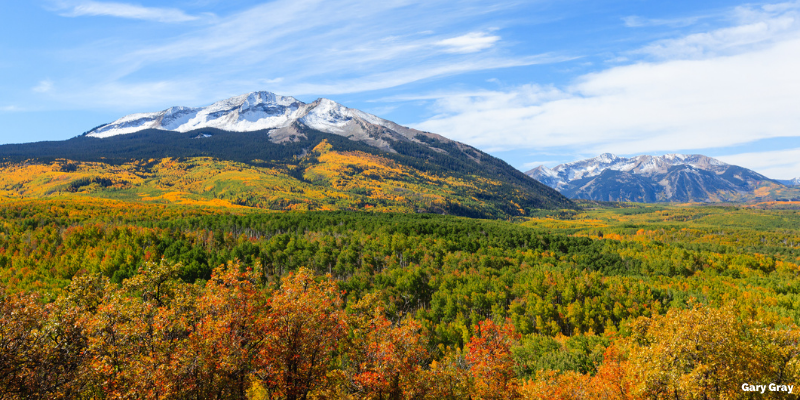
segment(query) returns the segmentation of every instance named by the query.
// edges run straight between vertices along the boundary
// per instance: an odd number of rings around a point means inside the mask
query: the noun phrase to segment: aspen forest
[[[584,202],[581,210],[542,211],[539,215],[508,220],[481,220],[439,215],[348,212],[256,212],[252,210],[85,199],[4,201],[0,212],[0,399],[735,399],[753,396],[741,390],[742,383],[794,385],[800,375],[800,283],[800,213],[772,204],[753,206],[678,206]]]

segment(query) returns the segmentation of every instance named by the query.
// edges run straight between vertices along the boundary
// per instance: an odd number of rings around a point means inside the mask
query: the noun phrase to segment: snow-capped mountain
[[[800,186],[800,177],[789,180],[777,180],[781,183],[788,186]]]
[[[701,155],[668,154],[661,156],[644,155],[628,158],[620,157],[606,153],[594,158],[559,165],[551,169],[542,165],[525,173],[572,198],[615,201],[641,201],[645,202],[666,201],[721,201],[738,199],[761,186],[778,183],[753,171],[725,163],[713,158]]]
[[[243,132],[270,130],[270,139],[276,143],[305,137],[301,132],[303,127],[326,133],[340,135],[388,151],[393,151],[391,142],[397,140],[408,140],[421,143],[418,136],[449,143],[453,142],[437,135],[408,128],[370,114],[347,107],[328,99],[320,99],[308,104],[289,96],[283,96],[261,90],[219,101],[206,107],[173,107],[159,112],[131,114],[87,132],[87,137],[104,138],[151,129],[179,132],[185,132],[205,128],[213,128],[233,132]]]
[[[728,165],[718,160],[701,155],[693,155],[671,154],[660,156],[643,155],[630,158],[623,158],[607,152],[597,157],[589,159],[559,165],[551,169],[542,165],[525,173],[526,174],[550,186],[559,190],[566,187],[573,181],[600,175],[604,170],[621,171],[647,176],[664,173],[671,167],[677,165],[688,165],[704,170],[720,171],[725,169]]]
[[[80,162],[121,165],[131,163],[144,181],[135,183],[121,177],[102,178],[77,174],[72,182],[59,182],[58,191],[77,190],[89,185],[93,191],[102,191],[111,186],[128,188],[133,193],[146,187],[167,193],[188,193],[192,198],[223,199],[239,206],[251,206],[275,209],[386,209],[444,213],[476,217],[499,217],[528,215],[535,210],[574,208],[575,204],[555,190],[532,179],[503,161],[472,147],[429,132],[418,131],[326,99],[320,99],[307,104],[291,97],[265,92],[254,92],[198,108],[174,107],[158,112],[129,115],[68,140],[60,141],[0,145],[0,159],[7,163],[49,162],[62,173],[72,173]],[[162,181],[160,164],[186,173],[168,173],[169,179]],[[215,171],[231,173],[236,177],[217,179]],[[172,181],[186,174],[192,176],[179,185]],[[23,190],[41,189],[34,183]]]

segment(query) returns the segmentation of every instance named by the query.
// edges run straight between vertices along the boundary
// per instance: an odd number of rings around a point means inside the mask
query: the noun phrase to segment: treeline
[[[463,347],[431,346],[429,329],[408,314],[388,316],[379,295],[370,294],[346,306],[336,281],[302,268],[283,277],[280,283],[267,279],[268,271],[230,263],[217,269],[205,284],[189,284],[179,279],[180,265],[146,263],[136,276],[117,286],[99,274],[77,276],[58,300],[43,306],[33,295],[0,295],[0,398],[9,399],[567,399],[727,399],[750,398],[741,388],[742,382],[771,383],[786,392],[794,389],[800,370],[800,333],[795,326],[785,328],[738,316],[731,307],[715,308],[694,304],[690,309],[668,311],[667,315],[632,319],[628,335],[604,337],[607,347],[596,349],[599,357],[583,371],[542,368],[536,361],[553,353],[539,336],[522,340],[511,321],[496,317],[479,321]],[[560,355],[563,364],[576,351],[570,343]],[[583,343],[598,341],[589,335]]]

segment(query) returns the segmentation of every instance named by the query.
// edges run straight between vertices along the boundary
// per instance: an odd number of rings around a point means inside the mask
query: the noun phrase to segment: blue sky
[[[279,0],[275,1],[209,0],[114,2],[99,0],[34,0],[1,2],[0,17],[0,144],[66,139],[130,113],[161,110],[174,105],[197,106],[260,89],[311,101],[322,96],[409,126],[439,133],[490,152],[523,171],[541,164],[552,166],[609,152],[621,155],[680,153],[702,153],[755,170],[775,179],[800,177],[800,23],[800,1],[780,3],[748,3],[732,1],[564,0],[545,1]]]

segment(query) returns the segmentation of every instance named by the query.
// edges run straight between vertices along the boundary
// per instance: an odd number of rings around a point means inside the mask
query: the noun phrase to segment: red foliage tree
[[[517,379],[513,368],[514,362],[511,352],[512,345],[520,338],[510,321],[500,326],[487,319],[479,324],[476,328],[476,335],[472,337],[466,347],[466,359],[470,366],[470,371],[475,380],[475,394],[482,399],[511,399],[519,397]]]
[[[302,268],[295,273],[291,273],[282,279],[280,290],[272,294],[265,306],[267,311],[263,321],[262,329],[259,333],[264,342],[258,353],[255,374],[271,397],[291,400],[306,400],[311,391],[321,387],[326,383],[326,375],[333,355],[346,332],[346,327],[342,306],[341,294],[336,284],[330,278],[317,282],[309,270]]]

